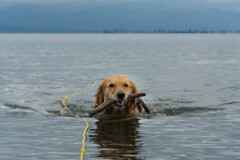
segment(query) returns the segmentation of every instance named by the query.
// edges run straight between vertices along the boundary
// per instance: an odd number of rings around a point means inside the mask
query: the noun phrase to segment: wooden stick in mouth
[[[90,113],[90,117],[91,117],[100,112],[115,102],[114,100],[107,100],[107,101],[103,103],[96,108],[91,111]],[[147,94],[143,93],[136,93],[134,94],[130,94],[126,100],[133,98],[145,96]]]

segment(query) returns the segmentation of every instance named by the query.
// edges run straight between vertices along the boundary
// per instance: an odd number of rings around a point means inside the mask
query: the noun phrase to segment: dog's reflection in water
[[[96,157],[101,157],[106,159],[133,160],[140,160],[139,155],[141,146],[140,142],[141,140],[139,134],[138,136],[138,131],[139,123],[137,118],[136,117],[110,116],[105,116],[100,118],[98,122],[96,122],[96,124],[97,128],[92,131],[96,134],[90,136],[90,139],[96,143],[99,147],[99,152]]]

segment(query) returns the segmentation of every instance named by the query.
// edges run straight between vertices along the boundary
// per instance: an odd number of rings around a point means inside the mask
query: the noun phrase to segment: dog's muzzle
[[[120,90],[117,94],[117,99],[115,103],[115,106],[118,108],[123,108],[124,107],[125,97],[125,93],[121,91]]]

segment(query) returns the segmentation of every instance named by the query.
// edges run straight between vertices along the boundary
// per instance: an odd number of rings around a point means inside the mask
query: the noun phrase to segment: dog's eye
[[[130,86],[129,85],[125,83],[124,86],[126,87]]]
[[[113,86],[115,85],[111,83],[109,86],[111,88],[115,87]]]

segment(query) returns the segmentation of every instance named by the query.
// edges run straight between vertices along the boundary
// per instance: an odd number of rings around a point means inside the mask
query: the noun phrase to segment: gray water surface
[[[234,160],[240,159],[240,44],[240,34],[235,34],[0,34],[0,160],[55,159],[80,159],[80,151],[82,144],[82,135],[86,125],[83,120],[75,118],[76,114],[87,119],[91,125],[87,134],[85,159],[129,159],[138,160],[145,159],[149,160],[202,159],[229,159]],[[155,111],[149,115],[137,117],[105,116],[98,119],[89,117],[88,113],[93,108],[95,91],[101,80],[113,74],[122,74],[128,76],[137,86],[140,92],[146,92],[147,96],[143,98],[148,106]],[[59,112],[62,108],[61,101],[67,95],[83,90],[86,86],[90,86],[97,79],[96,87],[90,87],[87,92],[71,96],[67,102],[68,109],[62,117]]]

